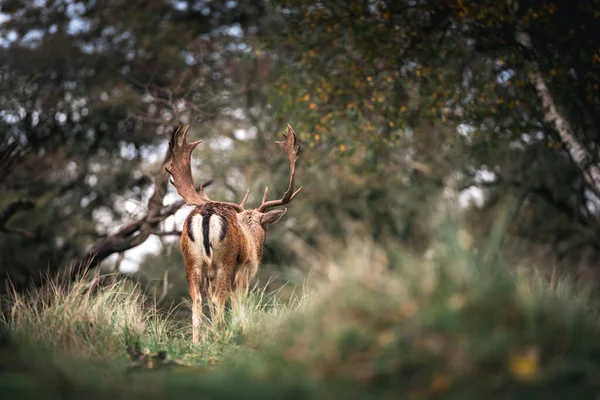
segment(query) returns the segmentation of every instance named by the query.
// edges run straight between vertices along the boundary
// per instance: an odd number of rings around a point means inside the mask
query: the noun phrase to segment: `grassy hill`
[[[248,398],[275,399],[354,398],[463,399],[467,398],[530,399],[595,398],[600,391],[600,329],[596,315],[596,301],[585,288],[576,288],[565,279],[549,281],[529,267],[523,270],[504,264],[496,253],[474,251],[460,231],[439,245],[431,259],[416,259],[399,251],[392,263],[377,257],[368,243],[359,241],[348,247],[346,257],[329,266],[328,279],[313,279],[289,302],[256,288],[245,302],[233,304],[226,327],[215,327],[206,322],[203,343],[194,347],[190,342],[190,320],[179,321],[148,306],[140,290],[128,281],[115,279],[112,283],[96,289],[83,279],[67,287],[49,284],[46,289],[3,300],[11,311],[5,318],[0,346],[0,388],[3,398],[18,399],[98,398],[125,399],[231,399]]]

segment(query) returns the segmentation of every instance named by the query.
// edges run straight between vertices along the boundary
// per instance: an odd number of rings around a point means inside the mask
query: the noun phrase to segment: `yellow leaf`
[[[418,306],[415,300],[408,300],[404,302],[400,308],[400,313],[403,317],[408,318],[410,318],[415,315],[418,309]]]
[[[312,102],[311,104],[310,102],[309,109],[312,110],[313,110],[317,108],[317,107],[316,103]]]
[[[462,294],[457,293],[450,297],[448,301],[448,305],[451,309],[456,310],[461,309],[464,305],[466,302],[466,296]]]
[[[310,94],[307,93],[303,98],[304,101],[308,101],[310,98]]]
[[[473,243],[473,239],[471,235],[466,230],[462,229],[460,229],[457,236],[457,242],[460,247],[464,249],[469,249],[472,247]]]
[[[383,331],[377,335],[377,340],[378,344],[382,346],[386,346],[390,344],[394,341],[395,336],[393,331],[391,330],[385,330]]]
[[[535,346],[530,348],[511,352],[509,356],[508,364],[508,368],[515,378],[524,381],[531,381],[537,379],[540,373],[540,356],[539,351]]]
[[[431,379],[429,387],[430,391],[437,394],[445,392],[449,390],[452,385],[452,381],[449,375],[436,373]]]
[[[346,146],[344,144],[340,144],[339,148],[341,152],[344,152],[346,150]]]

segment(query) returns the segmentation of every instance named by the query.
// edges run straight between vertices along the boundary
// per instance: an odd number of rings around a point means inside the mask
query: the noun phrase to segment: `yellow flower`
[[[339,148],[341,152],[344,152],[346,150],[346,146],[344,144],[340,144]]]
[[[312,102],[311,104],[310,102],[309,109],[312,110],[313,110],[317,108],[317,107],[316,103]]]
[[[308,101],[310,98],[310,94],[307,93],[303,98],[304,101]]]

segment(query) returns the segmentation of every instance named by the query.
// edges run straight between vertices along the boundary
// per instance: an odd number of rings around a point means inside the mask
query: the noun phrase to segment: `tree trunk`
[[[538,97],[542,103],[544,111],[544,120],[548,123],[553,125],[572,160],[581,171],[590,188],[596,195],[600,197],[600,167],[596,161],[597,157],[588,150],[579,140],[576,136],[570,124],[566,119],[558,110],[536,60],[533,56],[530,61],[529,69],[529,78],[536,91]],[[516,38],[518,43],[527,49],[530,54],[533,54],[532,42],[529,33],[522,31],[518,31]]]

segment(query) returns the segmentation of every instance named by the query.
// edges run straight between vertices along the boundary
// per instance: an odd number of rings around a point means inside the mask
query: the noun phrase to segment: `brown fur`
[[[181,249],[184,259],[189,290],[193,306],[193,341],[198,343],[200,320],[202,313],[203,294],[214,307],[215,313],[213,317],[222,318],[225,304],[230,295],[235,292],[246,295],[248,291],[250,282],[257,272],[262,255],[267,225],[276,221],[285,213],[285,209],[274,210],[266,213],[262,213],[255,210],[246,210],[238,214],[235,209],[229,205],[221,203],[209,203],[196,207],[185,220],[180,241]],[[188,233],[188,224],[193,222],[192,216],[198,215],[206,215],[208,211],[211,215],[215,215],[227,221],[227,233],[220,242],[211,246],[210,258],[206,257],[206,253],[202,241],[203,237],[196,236],[193,242]],[[200,227],[196,227],[196,231],[201,232]]]
[[[285,140],[276,142],[288,159],[290,167],[290,178],[288,188],[280,200],[267,200],[268,186],[265,190],[261,204],[257,209],[247,210],[244,207],[249,194],[249,189],[240,204],[225,202],[216,202],[209,199],[201,185],[197,191],[193,183],[190,160],[192,152],[201,141],[188,143],[186,137],[189,126],[181,125],[174,133],[169,143],[170,161],[165,168],[173,178],[172,183],[188,205],[196,206],[184,223],[180,243],[185,264],[189,290],[193,304],[193,341],[198,343],[200,322],[202,315],[203,296],[209,298],[208,305],[213,306],[212,311],[213,320],[222,321],[225,303],[232,293],[247,294],[250,282],[256,273],[262,257],[263,247],[268,225],[277,222],[285,213],[287,209],[274,209],[267,212],[269,208],[282,206],[292,201],[298,194],[302,188],[294,189],[295,167],[301,145],[289,123]]]

